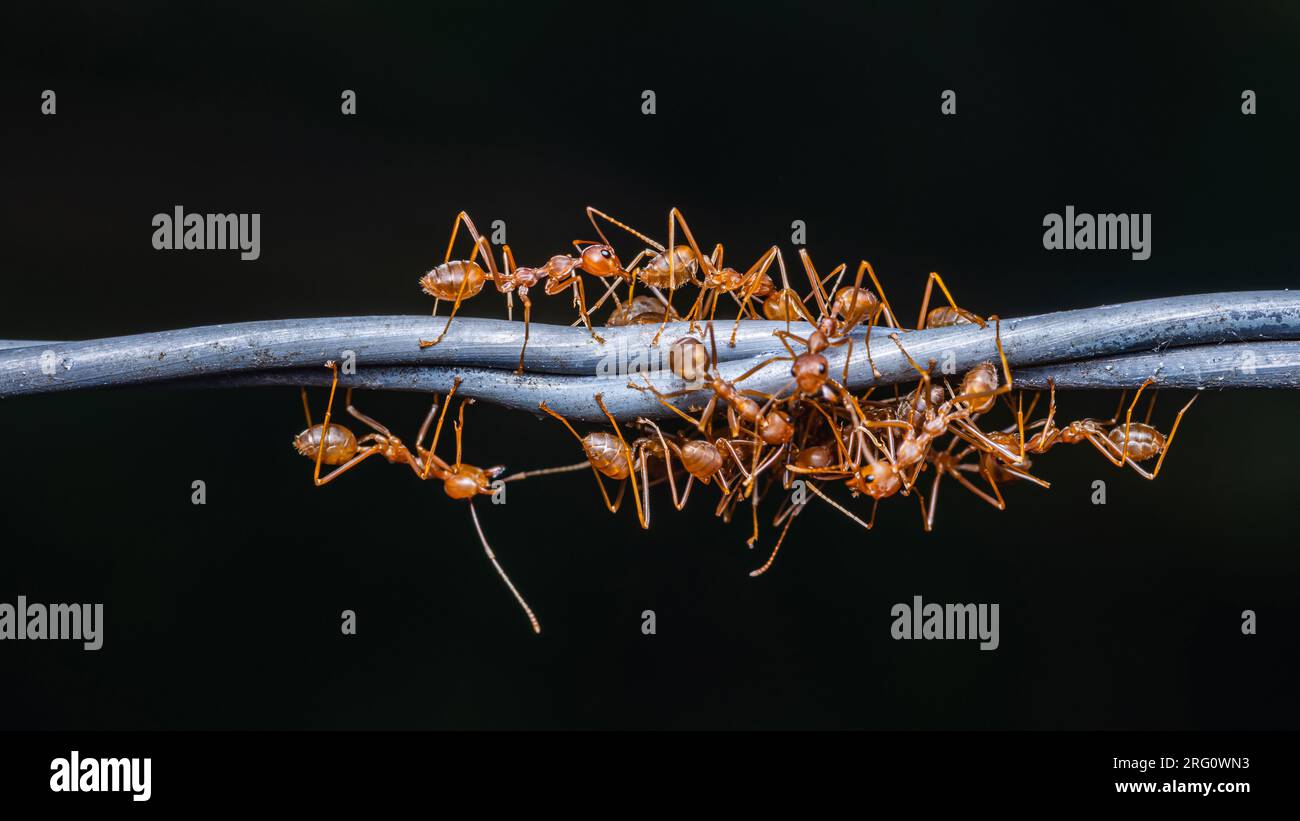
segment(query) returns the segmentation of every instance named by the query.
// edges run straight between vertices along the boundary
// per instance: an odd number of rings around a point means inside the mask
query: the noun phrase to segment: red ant
[[[465,405],[473,400],[462,401],[454,427],[456,440],[456,461],[450,465],[435,453],[447,409],[461,381],[456,379],[442,407],[430,446],[427,450],[421,445],[438,408],[437,397],[419,430],[413,452],[384,426],[359,411],[352,405],[350,388],[346,400],[348,413],[374,430],[359,440],[348,428],[330,421],[338,382],[338,370],[334,361],[325,363],[333,374],[328,404],[322,425],[313,424],[305,390],[302,395],[308,427],[294,438],[295,449],[302,455],[315,458],[314,482],[318,486],[326,484],[373,455],[383,454],[390,463],[407,465],[422,479],[432,478],[442,481],[444,491],[450,498],[467,501],[476,532],[488,558],[525,613],[535,633],[540,633],[540,625],[534,613],[500,565],[485,536],[472,501],[475,496],[493,494],[492,482],[505,471],[504,465],[484,469],[462,462],[461,455]],[[322,478],[320,474],[322,464],[336,467]]]

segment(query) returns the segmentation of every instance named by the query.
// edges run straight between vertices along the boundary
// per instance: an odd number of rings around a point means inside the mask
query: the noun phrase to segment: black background
[[[913,318],[927,271],[941,271],[967,308],[1009,316],[1181,293],[1291,287],[1296,281],[1297,9],[1281,4],[1068,5],[1053,13],[1016,5],[682,6],[425,5],[351,10],[335,3],[292,10],[134,3],[131,11],[58,10],[5,25],[0,214],[4,258],[0,337],[65,340],[261,318],[428,312],[414,280],[440,259],[453,215],[464,207],[481,226],[505,219],[516,255],[537,262],[589,233],[581,208],[591,203],[659,235],[669,206],[682,207],[698,237],[748,261],[804,219],[818,261],[871,259],[902,316]],[[653,531],[640,532],[628,510],[610,517],[583,473],[512,487],[506,507],[478,506],[497,553],[544,623],[535,638],[479,550],[465,510],[407,473],[374,463],[319,491],[288,442],[303,424],[295,391],[189,392],[150,390],[13,399],[0,404],[5,457],[0,479],[0,600],[104,602],[108,633],[97,654],[65,642],[0,643],[0,728],[1297,728],[1294,424],[1300,397],[1281,393],[1206,394],[1188,416],[1158,482],[1119,472],[1088,448],[1059,448],[1037,465],[1053,489],[1013,487],[1004,514],[949,488],[934,533],[922,534],[914,501],[892,499],[869,534],[822,505],[800,518],[772,573],[752,580],[773,535],[748,552],[744,523],[723,526],[704,503],[677,515],[658,497]],[[468,458],[522,469],[576,461],[576,444],[554,423],[478,405],[468,415]],[[262,259],[242,263],[234,252],[155,252],[150,219],[180,203],[189,211],[262,213]],[[889,608],[917,594],[932,602],[1000,602],[1001,648],[983,653],[971,642],[893,642]],[[1045,252],[1041,219],[1070,203],[1084,211],[1153,213],[1153,254]],[[410,437],[428,405],[422,397],[365,395],[363,408]],[[1109,415],[1115,396],[1063,396],[1066,416]],[[571,320],[566,298],[540,298],[539,320]],[[465,313],[502,317],[503,303],[489,288]],[[358,611],[359,635],[339,635],[341,610]],[[939,116],[940,92],[957,90],[958,115]],[[358,115],[340,115],[341,90],[357,90]],[[58,92],[57,116],[38,113],[44,88]],[[1241,635],[1240,612],[1258,612],[1259,635]],[[1244,88],[1258,92],[1258,116],[1240,114]],[[641,635],[642,610],[656,610],[658,635]],[[1094,479],[1108,482],[1108,504],[1089,503]],[[658,114],[641,115],[642,90],[656,91]],[[207,505],[189,503],[194,479],[207,482]],[[1156,414],[1165,427],[1176,403],[1166,396]]]

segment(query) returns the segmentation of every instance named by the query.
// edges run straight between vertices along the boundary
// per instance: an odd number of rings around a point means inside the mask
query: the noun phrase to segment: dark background
[[[4,29],[0,338],[71,339],[263,318],[428,312],[414,280],[440,259],[454,213],[466,208],[482,227],[503,218],[517,256],[537,262],[589,233],[581,209],[591,203],[659,235],[669,206],[682,206],[698,236],[746,262],[805,220],[811,252],[824,263],[871,259],[903,318],[914,317],[926,272],[940,270],[969,309],[1008,316],[1175,294],[1295,285],[1299,13],[1283,4],[1069,5],[1054,13],[1000,4],[642,6],[448,5],[354,9],[331,3],[290,10],[136,3],[131,13],[76,8],[11,19]],[[543,620],[535,638],[484,558],[463,508],[404,472],[374,462],[320,491],[289,444],[303,420],[292,389],[215,393],[148,390],[26,398],[0,402],[5,458],[0,478],[0,600],[104,602],[108,632],[97,654],[63,642],[0,643],[0,728],[500,728],[504,727],[1297,728],[1295,423],[1300,397],[1285,393],[1206,394],[1192,410],[1158,482],[1114,469],[1088,448],[1059,448],[1037,464],[1053,488],[1013,487],[1005,514],[948,487],[934,534],[922,534],[913,500],[891,500],[870,534],[818,503],[799,519],[772,573],[751,580],[774,535],[747,551],[745,524],[713,520],[709,501],[677,515],[657,495],[654,530],[640,532],[628,510],[608,516],[584,473],[512,486],[506,507],[478,506],[499,557]],[[553,423],[478,405],[468,413],[468,458],[522,469],[576,461],[576,444]],[[920,594],[928,601],[1001,603],[1001,649],[981,653],[973,642],[893,642],[889,608]],[[179,204],[194,212],[261,212],[262,259],[242,263],[235,252],[154,252],[150,218]],[[1153,254],[1045,252],[1040,221],[1070,203],[1082,211],[1153,213]],[[410,437],[428,405],[424,397],[364,395],[364,408]],[[1115,396],[1063,396],[1066,417],[1109,413]],[[504,316],[503,301],[489,290],[467,306],[467,315]],[[537,319],[569,321],[567,299],[541,297]],[[340,610],[359,612],[359,635],[339,635]],[[940,117],[940,92],[957,90],[958,116]],[[342,89],[357,90],[358,116],[339,114]],[[58,115],[39,115],[43,88],[58,92]],[[1258,612],[1259,635],[1241,635],[1240,612]],[[1244,88],[1258,92],[1258,116],[1239,113]],[[1108,505],[1090,504],[1092,480],[1107,480]],[[642,610],[657,611],[658,635],[640,634]],[[190,505],[192,480],[207,482],[207,506]],[[641,115],[641,90],[656,91],[658,114]],[[1166,428],[1176,401],[1166,396],[1156,415]]]

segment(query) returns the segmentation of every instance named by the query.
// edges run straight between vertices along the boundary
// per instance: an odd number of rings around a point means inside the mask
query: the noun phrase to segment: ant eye
[[[827,369],[826,364],[824,363],[819,363],[818,370],[818,374],[825,374]]]
[[[611,257],[611,252],[607,249],[602,249],[601,254],[602,257],[607,259]]]
[[[797,367],[792,367],[791,370],[791,376],[798,376],[798,374]]]

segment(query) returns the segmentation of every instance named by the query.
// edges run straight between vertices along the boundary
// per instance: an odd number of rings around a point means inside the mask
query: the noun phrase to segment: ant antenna
[[[468,501],[469,507],[474,525],[483,547],[487,556],[525,613],[535,633],[540,634],[540,625],[534,613],[505,572],[492,551],[482,529],[472,501]]]

